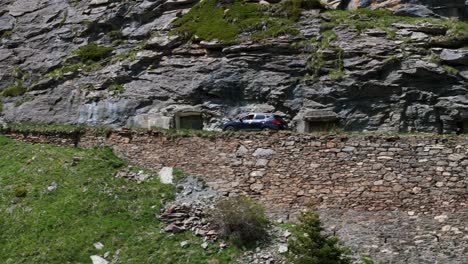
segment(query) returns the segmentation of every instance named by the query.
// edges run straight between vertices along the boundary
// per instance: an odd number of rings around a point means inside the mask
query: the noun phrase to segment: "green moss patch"
[[[85,63],[90,62],[96,62],[101,60],[108,56],[112,53],[113,49],[109,47],[100,46],[95,43],[89,43],[88,45],[82,46],[75,51],[73,52],[76,54],[80,57],[81,61]]]
[[[242,37],[246,37],[254,39],[262,39],[284,35],[298,35],[299,33],[295,26],[302,10],[307,9],[320,7],[319,1],[313,0],[288,0],[280,3],[267,6],[238,0],[231,4],[223,5],[219,5],[217,0],[205,0],[196,5],[185,15],[181,18],[176,20],[172,25],[175,29],[171,33],[183,35],[188,37],[195,36],[205,40],[217,40],[221,42],[230,43],[237,41]]]
[[[24,87],[22,80],[16,80],[14,85],[11,86],[2,91],[1,95],[4,96],[9,97],[13,97],[22,95],[26,93],[28,88]]]
[[[446,27],[448,30],[448,35],[457,36],[468,34],[468,23],[450,19],[446,20],[442,19],[409,17],[399,16],[393,15],[392,11],[386,10],[359,9],[352,11],[336,10],[328,11],[324,14],[328,17],[328,22],[324,23],[324,28],[332,28],[339,25],[347,25],[355,27],[359,31],[372,28],[379,28],[387,32],[389,37],[394,37],[395,33],[391,26],[394,23],[401,23],[416,24],[425,22]]]

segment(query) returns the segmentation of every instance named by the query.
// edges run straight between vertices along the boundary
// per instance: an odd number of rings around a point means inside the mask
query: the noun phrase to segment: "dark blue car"
[[[287,129],[287,124],[280,116],[268,113],[252,113],[254,114],[249,114],[240,118],[240,119],[230,121],[223,124],[223,131],[230,131],[245,130],[249,131],[260,130],[280,130]]]

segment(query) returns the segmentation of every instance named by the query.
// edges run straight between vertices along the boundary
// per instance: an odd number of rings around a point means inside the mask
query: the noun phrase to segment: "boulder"
[[[426,6],[417,4],[405,4],[398,6],[393,12],[397,15],[405,16],[418,17],[441,17],[435,13],[430,9]]]
[[[159,174],[159,178],[161,182],[161,183],[166,184],[172,184],[173,182],[173,168],[171,167],[164,167],[160,170]]]
[[[462,49],[445,49],[441,52],[440,57],[440,59],[444,62],[455,65],[468,65],[468,50]]]
[[[92,264],[108,264],[109,262],[105,259],[99,256],[95,255],[94,255],[90,257],[92,261]]]
[[[258,148],[258,150],[257,148],[253,154],[251,154],[255,157],[270,156],[277,154],[275,153],[277,152],[272,149],[268,149]]]

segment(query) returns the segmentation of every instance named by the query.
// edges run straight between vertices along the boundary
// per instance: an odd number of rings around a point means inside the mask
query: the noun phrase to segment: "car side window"
[[[257,120],[261,120],[265,119],[265,115],[256,115],[255,118]]]
[[[254,119],[254,115],[248,115],[241,118],[243,120],[250,120]]]

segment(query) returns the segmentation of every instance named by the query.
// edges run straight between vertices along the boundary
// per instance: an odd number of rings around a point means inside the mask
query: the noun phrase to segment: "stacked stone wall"
[[[341,237],[346,244],[387,263],[463,263],[468,254],[468,137],[425,135],[334,135],[322,136],[284,133],[262,134],[246,133],[234,135],[221,135],[208,138],[196,137],[170,139],[159,132],[120,131],[111,133],[107,136],[98,136],[88,131],[79,138],[78,145],[83,147],[110,146],[121,156],[134,163],[148,168],[159,169],[166,166],[179,168],[188,173],[199,176],[210,185],[227,196],[245,194],[255,198],[265,206],[273,217],[291,221],[304,207],[313,207],[320,212],[329,232],[333,232]],[[11,134],[15,138],[35,142],[73,145],[77,142],[66,138],[60,140],[53,136],[31,137],[27,135]]]

